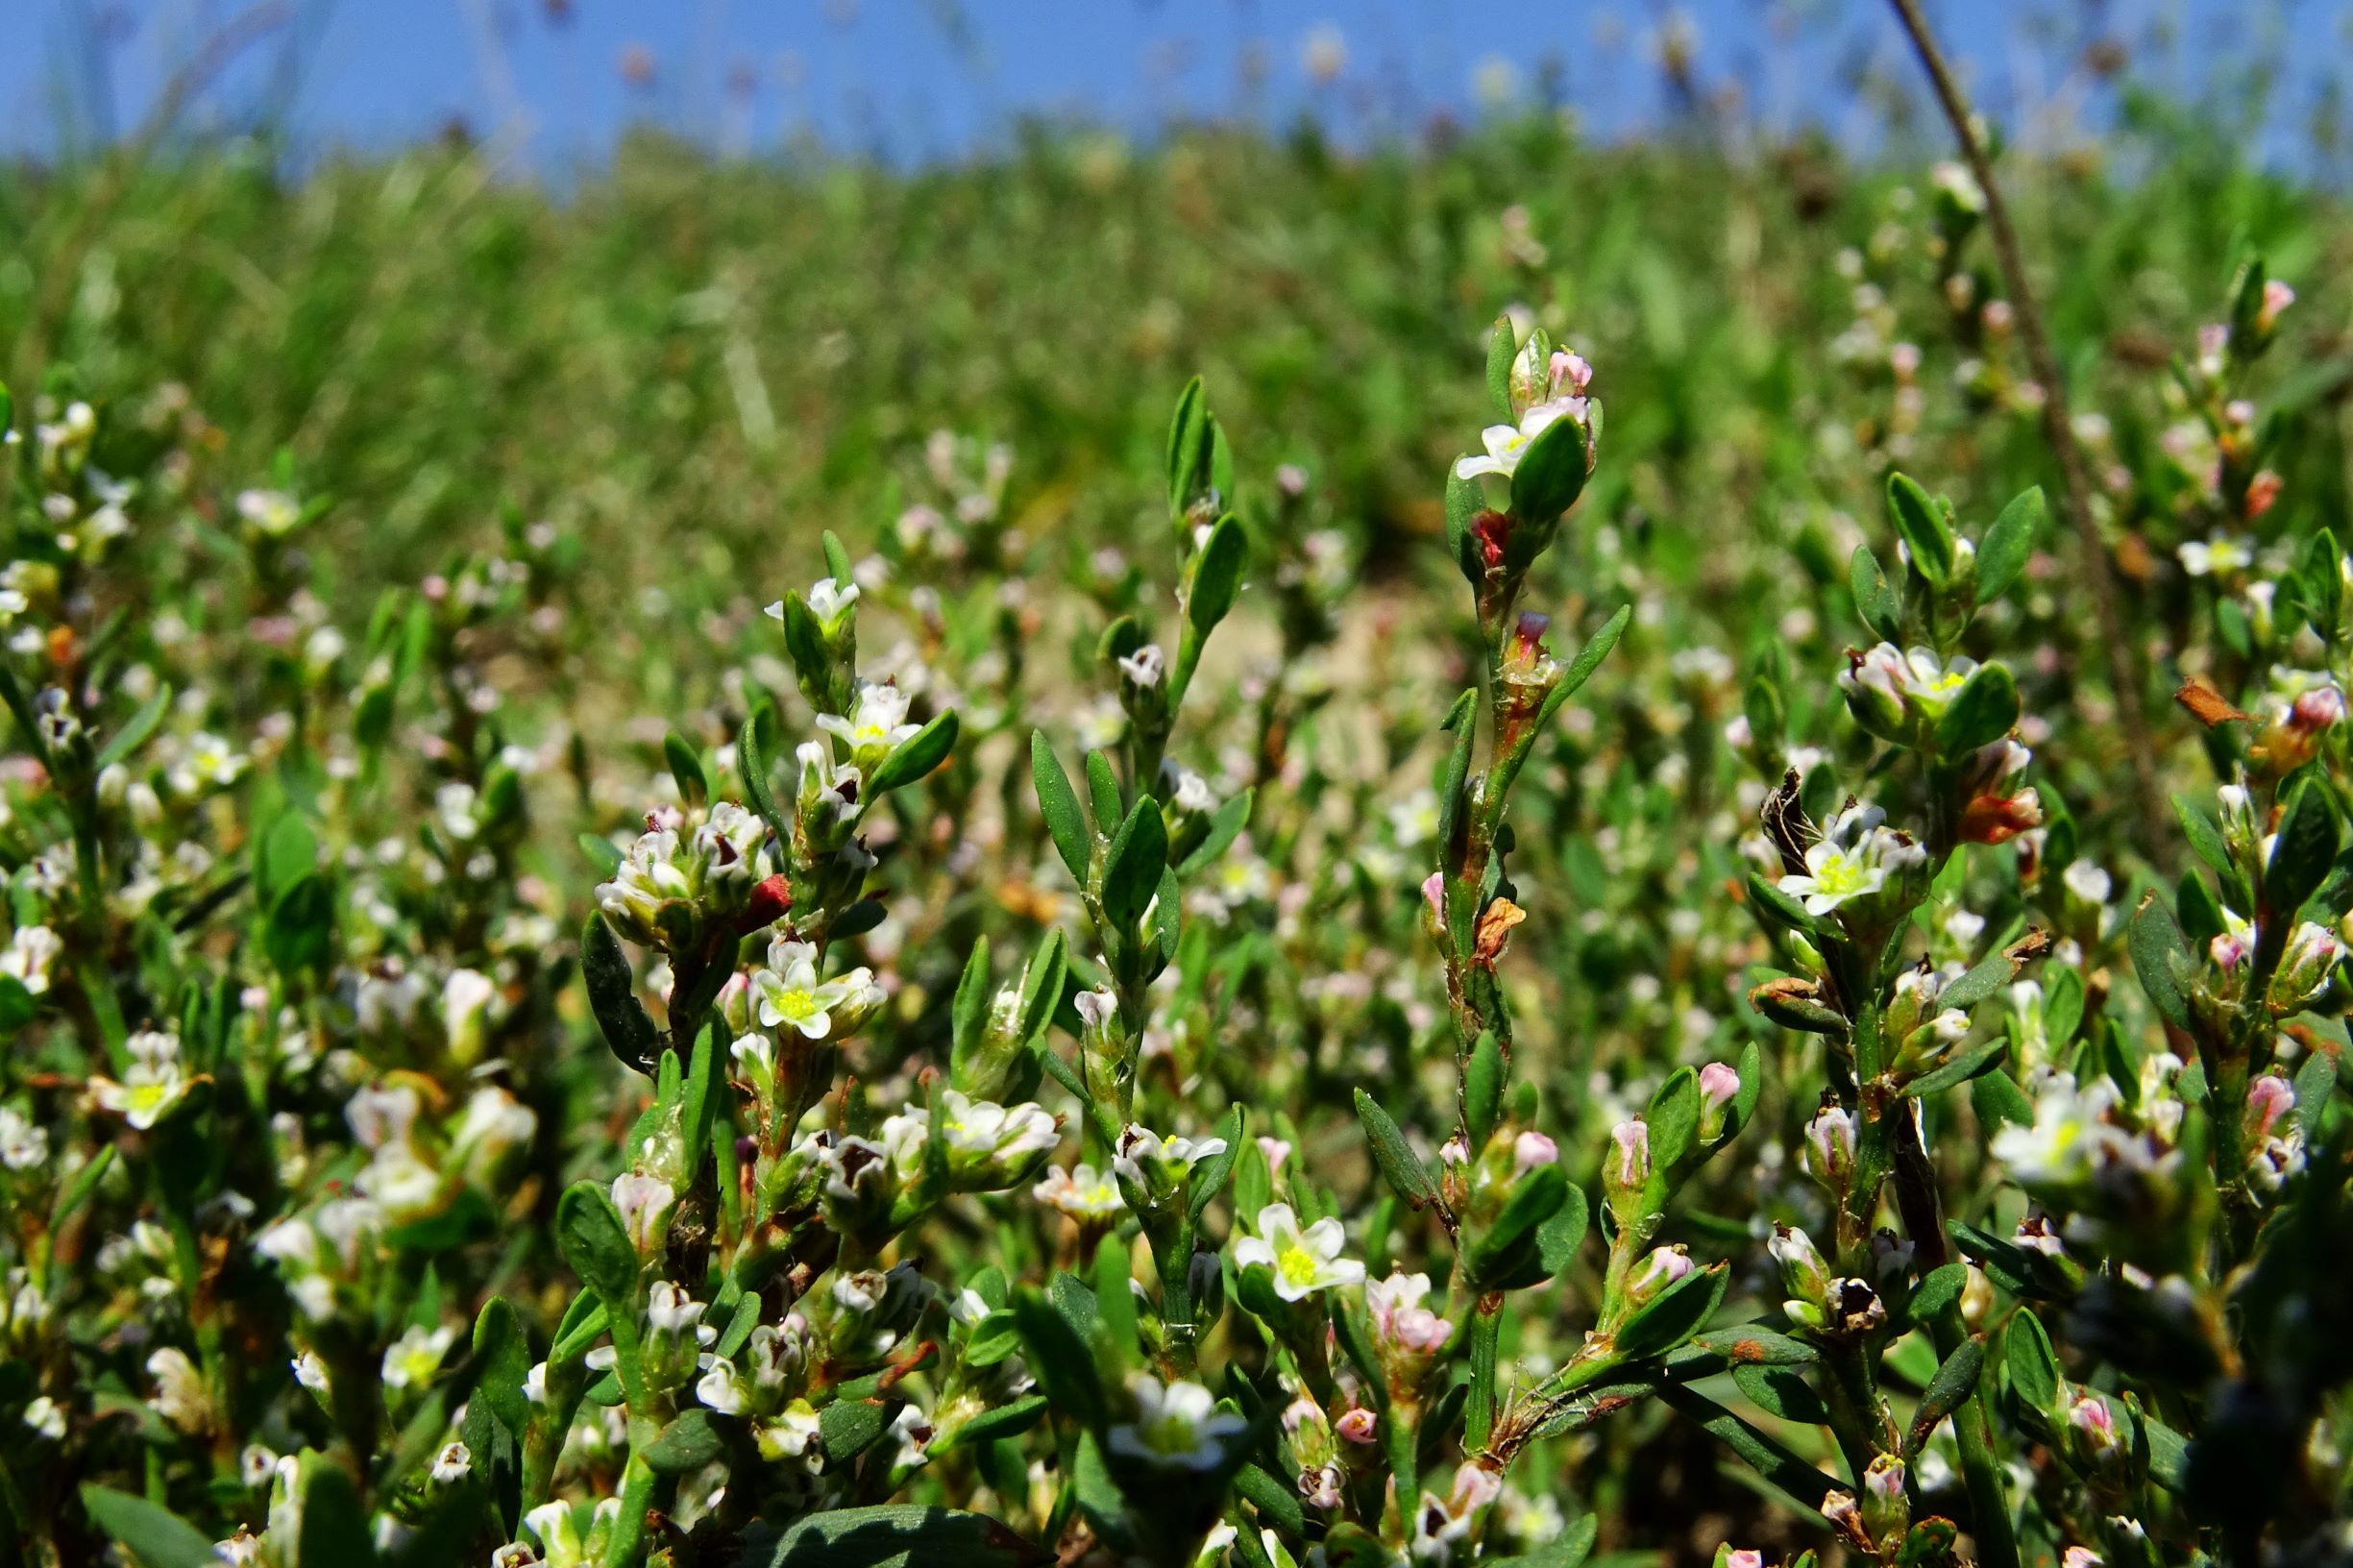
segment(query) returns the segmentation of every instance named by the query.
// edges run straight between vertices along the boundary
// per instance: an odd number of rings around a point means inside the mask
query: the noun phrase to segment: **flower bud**
[[[1902,1535],[1908,1529],[1910,1521],[1909,1504],[1905,1488],[1905,1466],[1896,1455],[1880,1454],[1870,1462],[1864,1477],[1859,1505],[1862,1527],[1875,1541],[1884,1542]]]
[[[2322,924],[2307,921],[2298,925],[2290,937],[2271,984],[2268,1001],[2275,1013],[2294,1012],[2316,999],[2327,987],[2342,950],[2335,936]]]
[[[1638,1116],[1620,1123],[1610,1131],[1611,1147],[1604,1155],[1603,1177],[1605,1198],[1614,1208],[1638,1204],[1652,1173],[1650,1141],[1645,1121]]]
[[[1691,1273],[1695,1266],[1684,1246],[1676,1245],[1654,1249],[1629,1279],[1626,1286],[1626,1298],[1630,1308],[1638,1308],[1655,1299]]]
[[[1843,1193],[1852,1174],[1856,1148],[1856,1131],[1852,1115],[1842,1107],[1832,1105],[1822,1108],[1806,1126],[1802,1163],[1807,1174],[1834,1194]]]
[[[1815,1328],[1826,1325],[1832,1280],[1827,1264],[1804,1229],[1776,1223],[1774,1236],[1768,1242],[1768,1252],[1780,1266],[1785,1286],[1793,1300],[1785,1305],[1792,1316]]]
[[[1724,1063],[1708,1063],[1699,1070],[1697,1082],[1703,1103],[1698,1139],[1703,1145],[1711,1144],[1724,1136],[1732,1105],[1742,1086],[1737,1070]]]

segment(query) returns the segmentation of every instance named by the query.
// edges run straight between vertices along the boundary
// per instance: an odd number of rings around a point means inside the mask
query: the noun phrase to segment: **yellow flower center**
[[[1319,1261],[1303,1246],[1294,1242],[1281,1250],[1277,1256],[1277,1269],[1285,1283],[1295,1287],[1304,1287],[1313,1283],[1319,1267]]]

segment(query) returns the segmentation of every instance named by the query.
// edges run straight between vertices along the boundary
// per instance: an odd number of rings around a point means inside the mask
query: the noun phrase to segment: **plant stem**
[[[2044,392],[2042,414],[2046,439],[2059,464],[2068,512],[2081,545],[2084,575],[2092,589],[2119,715],[2134,774],[2145,847],[2162,866],[2170,859],[2171,821],[2159,785],[2154,744],[2145,713],[2142,673],[2125,628],[2118,589],[2090,502],[2089,482],[2075,436],[2064,380],[2028,281],[2021,250],[1989,157],[1973,127],[1972,115],[1916,0],[1889,0],[1931,81],[1936,97],[1984,198],[1986,221],[2033,373]]]

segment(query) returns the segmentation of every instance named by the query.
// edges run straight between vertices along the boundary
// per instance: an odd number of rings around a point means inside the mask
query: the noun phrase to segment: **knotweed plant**
[[[2162,625],[2186,682],[2176,821],[2088,834],[2116,758],[2055,619],[2042,492],[1977,512],[1896,471],[1845,569],[1796,609],[1739,664],[1680,635],[1628,546],[1657,476],[1614,477],[1593,349],[1548,305],[1499,321],[1487,346],[1488,424],[1459,430],[1419,553],[1446,604],[1365,611],[1377,578],[1305,466],[1249,480],[1198,380],[1180,394],[1143,527],[1040,534],[1009,447],[944,431],[927,442],[875,551],[765,549],[642,674],[650,723],[610,712],[592,561],[572,527],[525,517],[339,631],[305,541],[332,508],[293,459],[240,484],[184,396],[107,404],[59,377],[9,429],[0,691],[10,714],[0,983],[0,1562],[182,1565],[1147,1564],[1155,1568],[1574,1568],[1603,1545],[1718,1566],[2335,1561],[2347,1518],[2342,979],[2353,569],[2329,527],[2295,537],[2251,376],[2293,296],[2251,261],[2158,407],[2178,425],[2138,467],[2106,451],[2105,524],[2170,530]],[[1940,331],[1988,355],[1962,382],[1974,409],[2031,400],[1998,356],[2005,322],[1963,259],[1973,190],[1947,176],[1927,218]],[[1897,413],[1845,458],[1915,467],[1926,398],[1885,295],[1872,296],[1851,358],[1891,371]],[[1739,1510],[1662,1523],[1641,1502],[1659,1470],[1724,1467]]]

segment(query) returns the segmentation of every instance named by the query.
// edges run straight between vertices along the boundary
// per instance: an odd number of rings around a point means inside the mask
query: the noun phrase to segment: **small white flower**
[[[610,1193],[632,1243],[641,1254],[649,1253],[662,1239],[667,1217],[677,1197],[672,1184],[657,1177],[632,1171],[615,1179]]]
[[[861,967],[835,980],[820,981],[815,945],[779,938],[772,942],[767,965],[751,975],[750,987],[762,1026],[772,1029],[790,1026],[810,1039],[824,1039],[833,1029],[832,1012],[873,989],[870,971]]]
[[[910,698],[893,683],[860,681],[850,716],[821,714],[817,717],[817,727],[842,739],[859,767],[870,768],[891,750],[918,733],[922,726],[907,722]]]
[[[2178,553],[2185,572],[2192,576],[2227,576],[2246,570],[2255,563],[2255,551],[2247,540],[2229,534],[2218,534],[2205,541],[2187,541],[2179,547]]]
[[[1161,1468],[1205,1472],[1215,1468],[1223,1458],[1226,1439],[1247,1429],[1248,1423],[1242,1416],[1217,1409],[1212,1392],[1200,1384],[1182,1381],[1164,1384],[1148,1374],[1136,1373],[1129,1385],[1139,1409],[1136,1421],[1112,1427],[1106,1437],[1110,1450]]]
[[[424,1384],[435,1375],[454,1339],[455,1330],[446,1325],[428,1330],[412,1325],[386,1350],[382,1358],[381,1374],[383,1383],[393,1389]]]
[[[1043,1177],[1032,1189],[1032,1195],[1039,1201],[1081,1222],[1100,1222],[1114,1217],[1126,1207],[1115,1184],[1084,1162],[1067,1170],[1050,1166]]]
[[[1565,396],[1535,404],[1525,412],[1516,426],[1501,424],[1485,428],[1481,434],[1485,456],[1466,456],[1456,462],[1455,475],[1465,481],[1489,475],[1508,480],[1537,437],[1564,416],[1583,425],[1587,401],[1581,396]]]
[[[430,1479],[437,1483],[451,1484],[463,1480],[470,1473],[472,1460],[471,1453],[464,1441],[453,1440],[438,1451],[429,1468]]]
[[[22,1412],[21,1418],[24,1425],[41,1437],[51,1441],[62,1440],[67,1429],[66,1411],[49,1397],[44,1394],[30,1402]]]
[[[1302,1230],[1290,1206],[1279,1203],[1261,1209],[1255,1223],[1256,1234],[1236,1240],[1233,1257],[1240,1267],[1265,1266],[1272,1272],[1275,1292],[1285,1301],[1297,1301],[1322,1288],[1361,1283],[1366,1273],[1362,1262],[1341,1258],[1346,1237],[1338,1219],[1328,1216]]]

